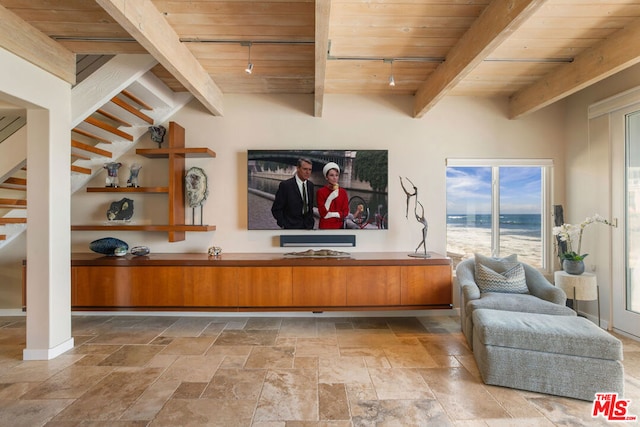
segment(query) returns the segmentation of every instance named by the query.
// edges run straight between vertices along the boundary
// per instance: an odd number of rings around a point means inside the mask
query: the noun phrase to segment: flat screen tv
[[[248,150],[247,172],[248,176],[248,230],[280,230],[271,212],[272,205],[280,182],[294,176],[298,159],[309,159],[312,163],[312,173],[309,179],[317,189],[327,184],[322,171],[326,163],[333,162],[340,166],[339,186],[346,190],[349,202],[349,215],[344,220],[343,229],[351,231],[356,230],[383,230],[388,228],[388,150]],[[313,209],[315,221],[314,229],[318,229],[319,215],[315,196]]]

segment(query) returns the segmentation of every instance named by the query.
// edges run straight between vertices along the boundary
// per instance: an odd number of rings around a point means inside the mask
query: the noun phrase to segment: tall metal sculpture
[[[412,191],[408,190],[403,181],[402,177],[400,177],[400,183],[406,195],[406,217],[408,220],[409,207],[411,199],[415,197],[414,210],[414,215],[417,221],[423,226],[422,231],[422,239],[416,248],[413,254],[409,254],[411,257],[430,258],[430,256],[427,252],[426,247],[426,239],[428,231],[428,223],[425,217],[424,208],[422,204],[418,200],[418,188],[408,178],[404,177],[412,185]],[[418,251],[422,247],[423,251],[419,254]],[[420,208],[420,213],[418,213],[418,205]]]

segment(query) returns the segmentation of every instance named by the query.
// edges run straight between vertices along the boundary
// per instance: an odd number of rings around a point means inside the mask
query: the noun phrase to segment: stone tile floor
[[[601,417],[591,418],[592,403],[482,384],[473,356],[462,337],[458,318],[449,316],[360,318],[244,317],[72,316],[72,328],[76,347],[51,361],[22,361],[22,351],[25,346],[25,317],[0,318],[0,426],[259,426],[263,427],[344,426],[562,426],[611,425]],[[625,398],[631,399],[630,414],[640,415],[640,343],[620,336],[624,343]]]

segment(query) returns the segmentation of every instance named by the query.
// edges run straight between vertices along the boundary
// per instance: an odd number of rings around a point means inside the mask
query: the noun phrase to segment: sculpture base
[[[421,258],[429,258],[432,256],[428,253],[411,253],[407,255],[410,257]]]

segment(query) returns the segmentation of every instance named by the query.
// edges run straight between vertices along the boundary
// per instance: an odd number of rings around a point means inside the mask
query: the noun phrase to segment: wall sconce
[[[245,73],[250,74],[252,74],[253,69],[253,65],[251,61],[251,50],[252,42],[245,42],[241,43],[241,45],[246,46],[248,46],[248,61],[247,66],[245,69]]]
[[[384,59],[383,62],[388,63],[386,62],[390,63],[390,75],[388,81],[388,83],[390,87],[394,87],[396,85],[393,73],[393,59]]]

